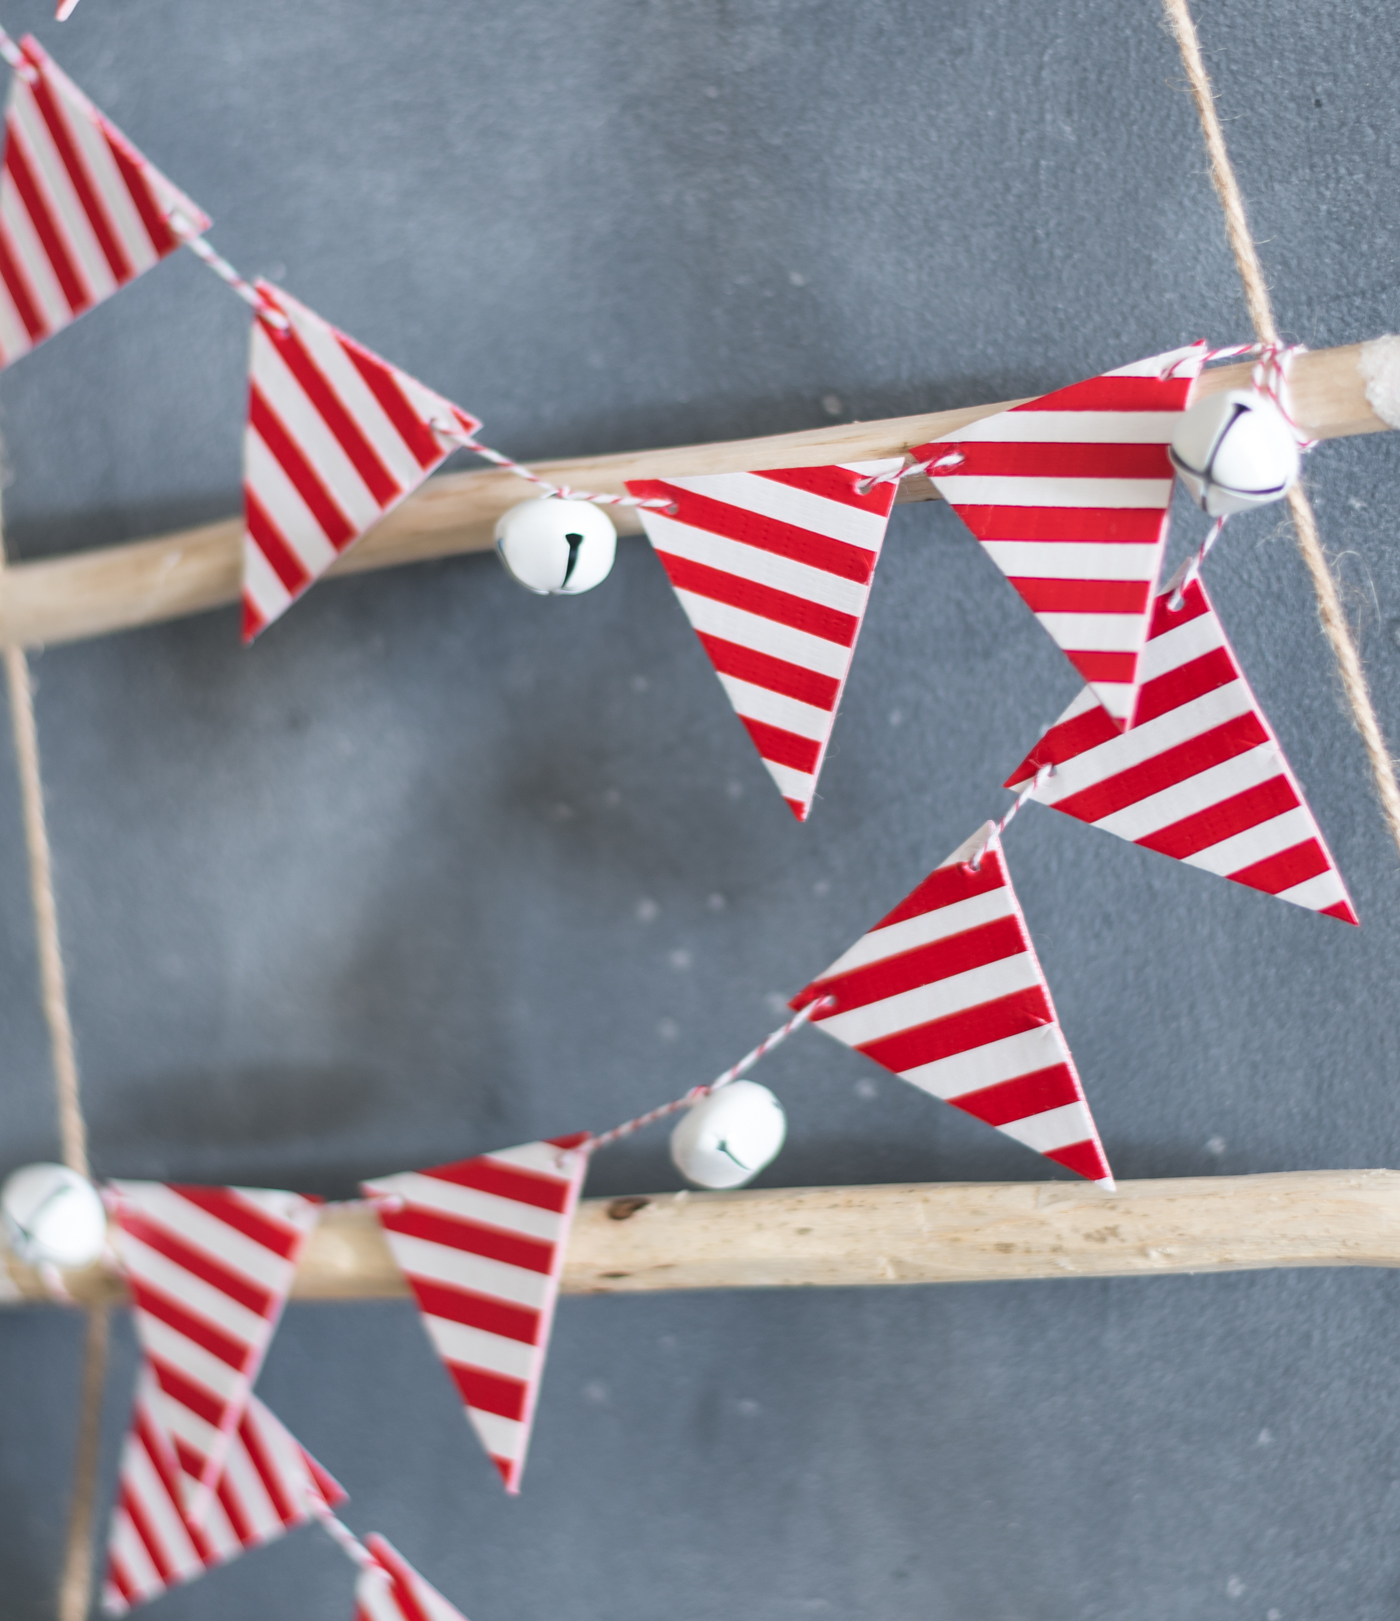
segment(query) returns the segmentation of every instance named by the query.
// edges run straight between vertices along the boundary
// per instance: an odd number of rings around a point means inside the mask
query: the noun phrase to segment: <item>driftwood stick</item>
[[[1360,1170],[1124,1182],[1114,1193],[1073,1183],[935,1184],[655,1195],[583,1201],[576,1220],[562,1280],[567,1293],[624,1293],[682,1289],[840,1286],[1167,1274],[1319,1266],[1400,1267],[1400,1171]],[[395,1299],[408,1293],[370,1208],[331,1205],[311,1238],[291,1291],[297,1300]],[[71,1292],[84,1302],[118,1304],[125,1298],[119,1278],[95,1269],[65,1278]],[[39,1280],[9,1257],[14,1303],[48,1299]]]
[[[161,537],[10,566],[0,610],[0,644],[30,647],[81,639],[206,611],[238,600],[241,562],[241,520],[230,519]],[[841,425],[768,438],[537,464],[537,470],[555,482],[605,493],[621,493],[625,480],[891,456],[1018,402],[1011,401],[878,422]],[[333,567],[332,574],[374,569],[491,548],[495,521],[505,509],[528,496],[530,488],[508,473],[489,470],[435,477],[372,530]],[[1383,431],[1388,425],[1372,412],[1358,368],[1359,344],[1300,356],[1291,374],[1299,424],[1315,439]],[[1198,394],[1246,384],[1251,367],[1247,363],[1212,369],[1198,384]],[[900,487],[900,501],[934,499],[928,480],[916,479]],[[622,508],[611,513],[625,533],[640,530],[635,513]]]

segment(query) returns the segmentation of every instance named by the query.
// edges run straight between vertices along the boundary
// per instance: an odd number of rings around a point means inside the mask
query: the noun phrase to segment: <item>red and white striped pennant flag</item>
[[[425,480],[457,445],[481,426],[478,420],[352,340],[283,291],[262,280],[256,284],[265,306],[255,314],[252,333],[249,415],[245,436],[245,504],[243,636],[248,643],[290,606],[354,541]],[[278,312],[288,322],[285,328],[275,324]]]
[[[1243,674],[1200,580],[1185,589],[1181,608],[1171,610],[1171,586],[1157,596],[1142,664],[1143,683],[1136,725],[1121,735],[1088,687],[1047,731],[1007,785],[1022,788],[1046,764],[1056,767],[1035,796],[1044,803],[1135,843],[1298,905],[1355,924],[1359,921],[1315,819],[1279,743]]]
[[[813,1024],[910,1082],[963,1110],[1080,1175],[1112,1188],[1111,1173],[1009,876],[994,824],[988,823],[962,845],[909,896],[789,1004],[796,1010],[825,997],[835,1004],[812,1017]]]
[[[287,1296],[302,1248],[320,1213],[317,1202],[291,1192],[124,1181],[114,1183],[118,1254],[132,1293],[136,1334],[155,1377],[161,1420],[183,1470],[189,1517],[199,1523],[207,1511]]]
[[[512,1494],[519,1490],[571,1224],[587,1166],[584,1133],[364,1183],[363,1190],[374,1202],[392,1252],[418,1302],[426,1332],[456,1386],[468,1419]]]
[[[628,481],[628,492],[640,498],[668,498],[675,509],[640,509],[641,522],[729,698],[791,810],[800,822],[808,816],[861,626],[895,494],[895,483],[873,484],[872,479],[899,470],[897,459],[830,466]]]
[[[108,1536],[108,1560],[102,1604],[106,1614],[117,1616],[227,1562],[245,1550],[261,1546],[314,1518],[313,1504],[329,1508],[344,1500],[345,1492],[256,1397],[250,1399],[231,1443],[204,1522],[195,1524],[184,1507],[181,1468],[160,1420],[160,1393],[149,1367],[142,1367],[129,1430],[122,1450],[116,1499]]]
[[[1207,350],[1198,344],[1144,360],[982,419],[912,451],[916,461],[933,460],[928,474],[1096,694],[1117,729],[1132,725],[1139,679],[1138,665],[1166,540],[1174,474],[1167,449]]]
[[[380,1535],[369,1534],[365,1546],[375,1562],[361,1571],[356,1584],[356,1621],[466,1621],[460,1613]]]
[[[4,170],[0,178],[0,366],[9,364],[180,247],[184,235],[198,235],[209,228],[209,218],[160,173],[62,72],[31,36],[20,43],[23,61],[13,72],[7,108]]]

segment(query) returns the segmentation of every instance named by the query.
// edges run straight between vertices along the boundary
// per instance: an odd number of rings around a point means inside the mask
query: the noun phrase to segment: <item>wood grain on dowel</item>
[[[813,1287],[1172,1274],[1284,1267],[1347,1266],[1400,1267],[1400,1171],[1362,1170],[1127,1182],[1112,1193],[1073,1183],[935,1184],[652,1195],[581,1203],[562,1277],[566,1293],[622,1293],[706,1288]],[[291,1292],[295,1300],[397,1299],[408,1294],[373,1212],[363,1205],[329,1206],[310,1239]],[[65,1280],[77,1298],[117,1305],[124,1298],[119,1278],[95,1269]],[[11,1259],[8,1263],[21,1299],[44,1300],[41,1281]]]
[[[1301,480],[1287,496],[1297,539],[1315,591],[1322,627],[1333,652],[1354,722],[1363,740],[1383,814],[1396,845],[1400,849],[1400,789],[1393,760],[1378,721],[1358,651],[1341,604],[1336,582],[1320,538],[1314,512]],[[1178,45],[1209,156],[1212,178],[1224,212],[1228,239],[1243,285],[1247,307],[1259,341],[1277,345],[1279,337],[1266,280],[1249,224],[1243,197],[1230,160],[1188,0],[1163,0],[1165,15]]]
[[[0,606],[0,643],[34,646],[75,640],[197,613],[237,601],[240,581],[242,521],[231,519],[153,539],[12,565]],[[905,418],[843,425],[767,438],[538,464],[537,471],[555,481],[604,493],[621,493],[626,478],[674,476],[891,456],[1018,402],[1009,401]],[[530,488],[508,473],[489,470],[437,476],[395,510],[333,566],[331,574],[356,572],[491,548],[495,521],[505,509],[528,496]],[[1359,344],[1302,356],[1294,369],[1294,397],[1301,422],[1316,439],[1383,431],[1388,427],[1371,409],[1358,368]],[[1197,385],[1200,393],[1244,384],[1248,364],[1214,369]],[[935,498],[927,479],[914,479],[900,487],[901,502]],[[623,532],[638,532],[640,522],[628,508],[611,510]]]

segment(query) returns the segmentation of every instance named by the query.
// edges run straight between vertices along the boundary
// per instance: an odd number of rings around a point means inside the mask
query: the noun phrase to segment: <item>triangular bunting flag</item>
[[[188,1512],[193,1521],[202,1522],[289,1291],[299,1255],[320,1211],[317,1202],[290,1192],[123,1181],[115,1183],[118,1253],[132,1293],[136,1334],[155,1376],[159,1415],[184,1473]]]
[[[479,421],[352,340],[278,288],[261,281],[256,286],[266,304],[253,321],[249,413],[245,437],[244,640],[249,641],[282,613],[362,534],[423,481],[456,446],[457,436],[475,433]],[[280,312],[289,325],[280,328],[271,312]]]
[[[146,160],[63,73],[31,36],[20,45],[26,65],[13,71],[7,108],[5,158],[0,184],[0,365],[9,364],[174,251],[182,242],[169,220],[178,213],[184,235],[198,235],[209,228],[209,218]]]
[[[897,486],[869,482],[900,467],[899,459],[816,467],[633,481],[626,486],[635,497],[670,499],[670,509],[641,509],[640,518],[679,599],[736,710],[795,817],[806,820],[863,619]]]
[[[363,1184],[363,1191],[374,1200],[393,1255],[416,1297],[428,1336],[456,1385],[470,1422],[512,1494],[519,1489],[571,1223],[589,1158],[577,1150],[587,1133],[526,1145],[422,1171],[395,1175]]]
[[[372,1533],[366,1540],[366,1547],[376,1563],[362,1570],[356,1585],[356,1621],[465,1621],[464,1617],[381,1536]]]
[[[1136,726],[1120,735],[1088,687],[1041,739],[1007,785],[1023,788],[1045,764],[1055,768],[1036,795],[1041,802],[1131,841],[1295,904],[1353,923],[1358,922],[1341,877],[1275,735],[1241,670],[1200,580],[1185,589],[1180,610],[1170,609],[1171,588],[1157,596],[1142,665],[1143,684]]]
[[[117,1494],[109,1534],[102,1609],[115,1617],[234,1558],[244,1550],[265,1544],[311,1519],[315,1502],[329,1508],[344,1500],[344,1491],[256,1397],[250,1399],[232,1441],[209,1510],[201,1524],[192,1522],[183,1505],[180,1466],[159,1418],[159,1392],[148,1366],[141,1371],[131,1422],[121,1456]]]
[[[989,822],[961,846],[908,897],[789,1004],[797,1010],[824,996],[835,1003],[811,1021],[896,1074],[978,1118],[1078,1174],[1111,1188],[1112,1177],[992,826]]]
[[[1093,689],[1117,728],[1132,724],[1138,681],[1137,667],[1166,538],[1174,475],[1167,450],[1206,351],[1203,343],[1135,363],[972,423],[911,452],[918,461],[935,460],[928,475]]]

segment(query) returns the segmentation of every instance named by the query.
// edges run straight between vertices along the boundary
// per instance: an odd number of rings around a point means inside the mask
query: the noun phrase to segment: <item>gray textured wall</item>
[[[103,1174],[242,1180],[345,1196],[358,1178],[621,1118],[713,1075],[773,1024],[772,1000],[801,986],[1005,800],[997,784],[1077,687],[1071,671],[946,508],[897,512],[813,821],[799,829],[771,790],[645,545],[626,542],[608,584],[576,602],[527,598],[488,556],[324,586],[245,655],[231,612],[47,653],[36,661],[47,787],[94,1155]],[[368,0],[87,0],[61,29],[38,0],[13,0],[3,22],[36,29],[80,83],[216,219],[215,244],[486,418],[489,439],[527,457],[733,437],[1031,393],[1191,338],[1248,336],[1193,115],[1153,0],[935,0],[626,0],[368,4]],[[352,1492],[351,1523],[384,1531],[475,1620],[764,1621],[856,1614],[880,1621],[1391,1617],[1400,1598],[1397,1280],[1377,1271],[562,1303],[523,1498],[508,1502],[465,1429],[407,1305],[289,1310],[259,1388]],[[1115,1168],[1122,1177],[1396,1164],[1400,869],[1375,811],[1295,548],[1276,513],[1236,519],[1209,567],[1221,612],[1353,888],[1365,927],[1353,932],[1032,808],[1010,835],[1010,861]],[[244,309],[185,255],[0,377],[10,543],[26,556],[113,541],[235,509],[246,341]],[[1317,347],[1397,327],[1397,24],[1386,3],[1208,0],[1201,27],[1286,334]],[[793,1132],[767,1183],[1044,1177],[1044,1162],[810,1033],[767,1065]],[[72,1443],[77,1324],[53,1309],[0,1322],[0,1613],[47,1617]],[[1392,524],[1400,441],[1378,437],[1323,446],[1308,469],[1392,739],[1400,739],[1400,576]],[[9,753],[0,758],[0,1170],[56,1150]],[[310,1531],[163,1600],[153,1619],[348,1616],[350,1568]],[[675,1186],[658,1133],[599,1159],[593,1192]],[[134,1361],[125,1325],[111,1376],[104,1481],[110,1486]]]

